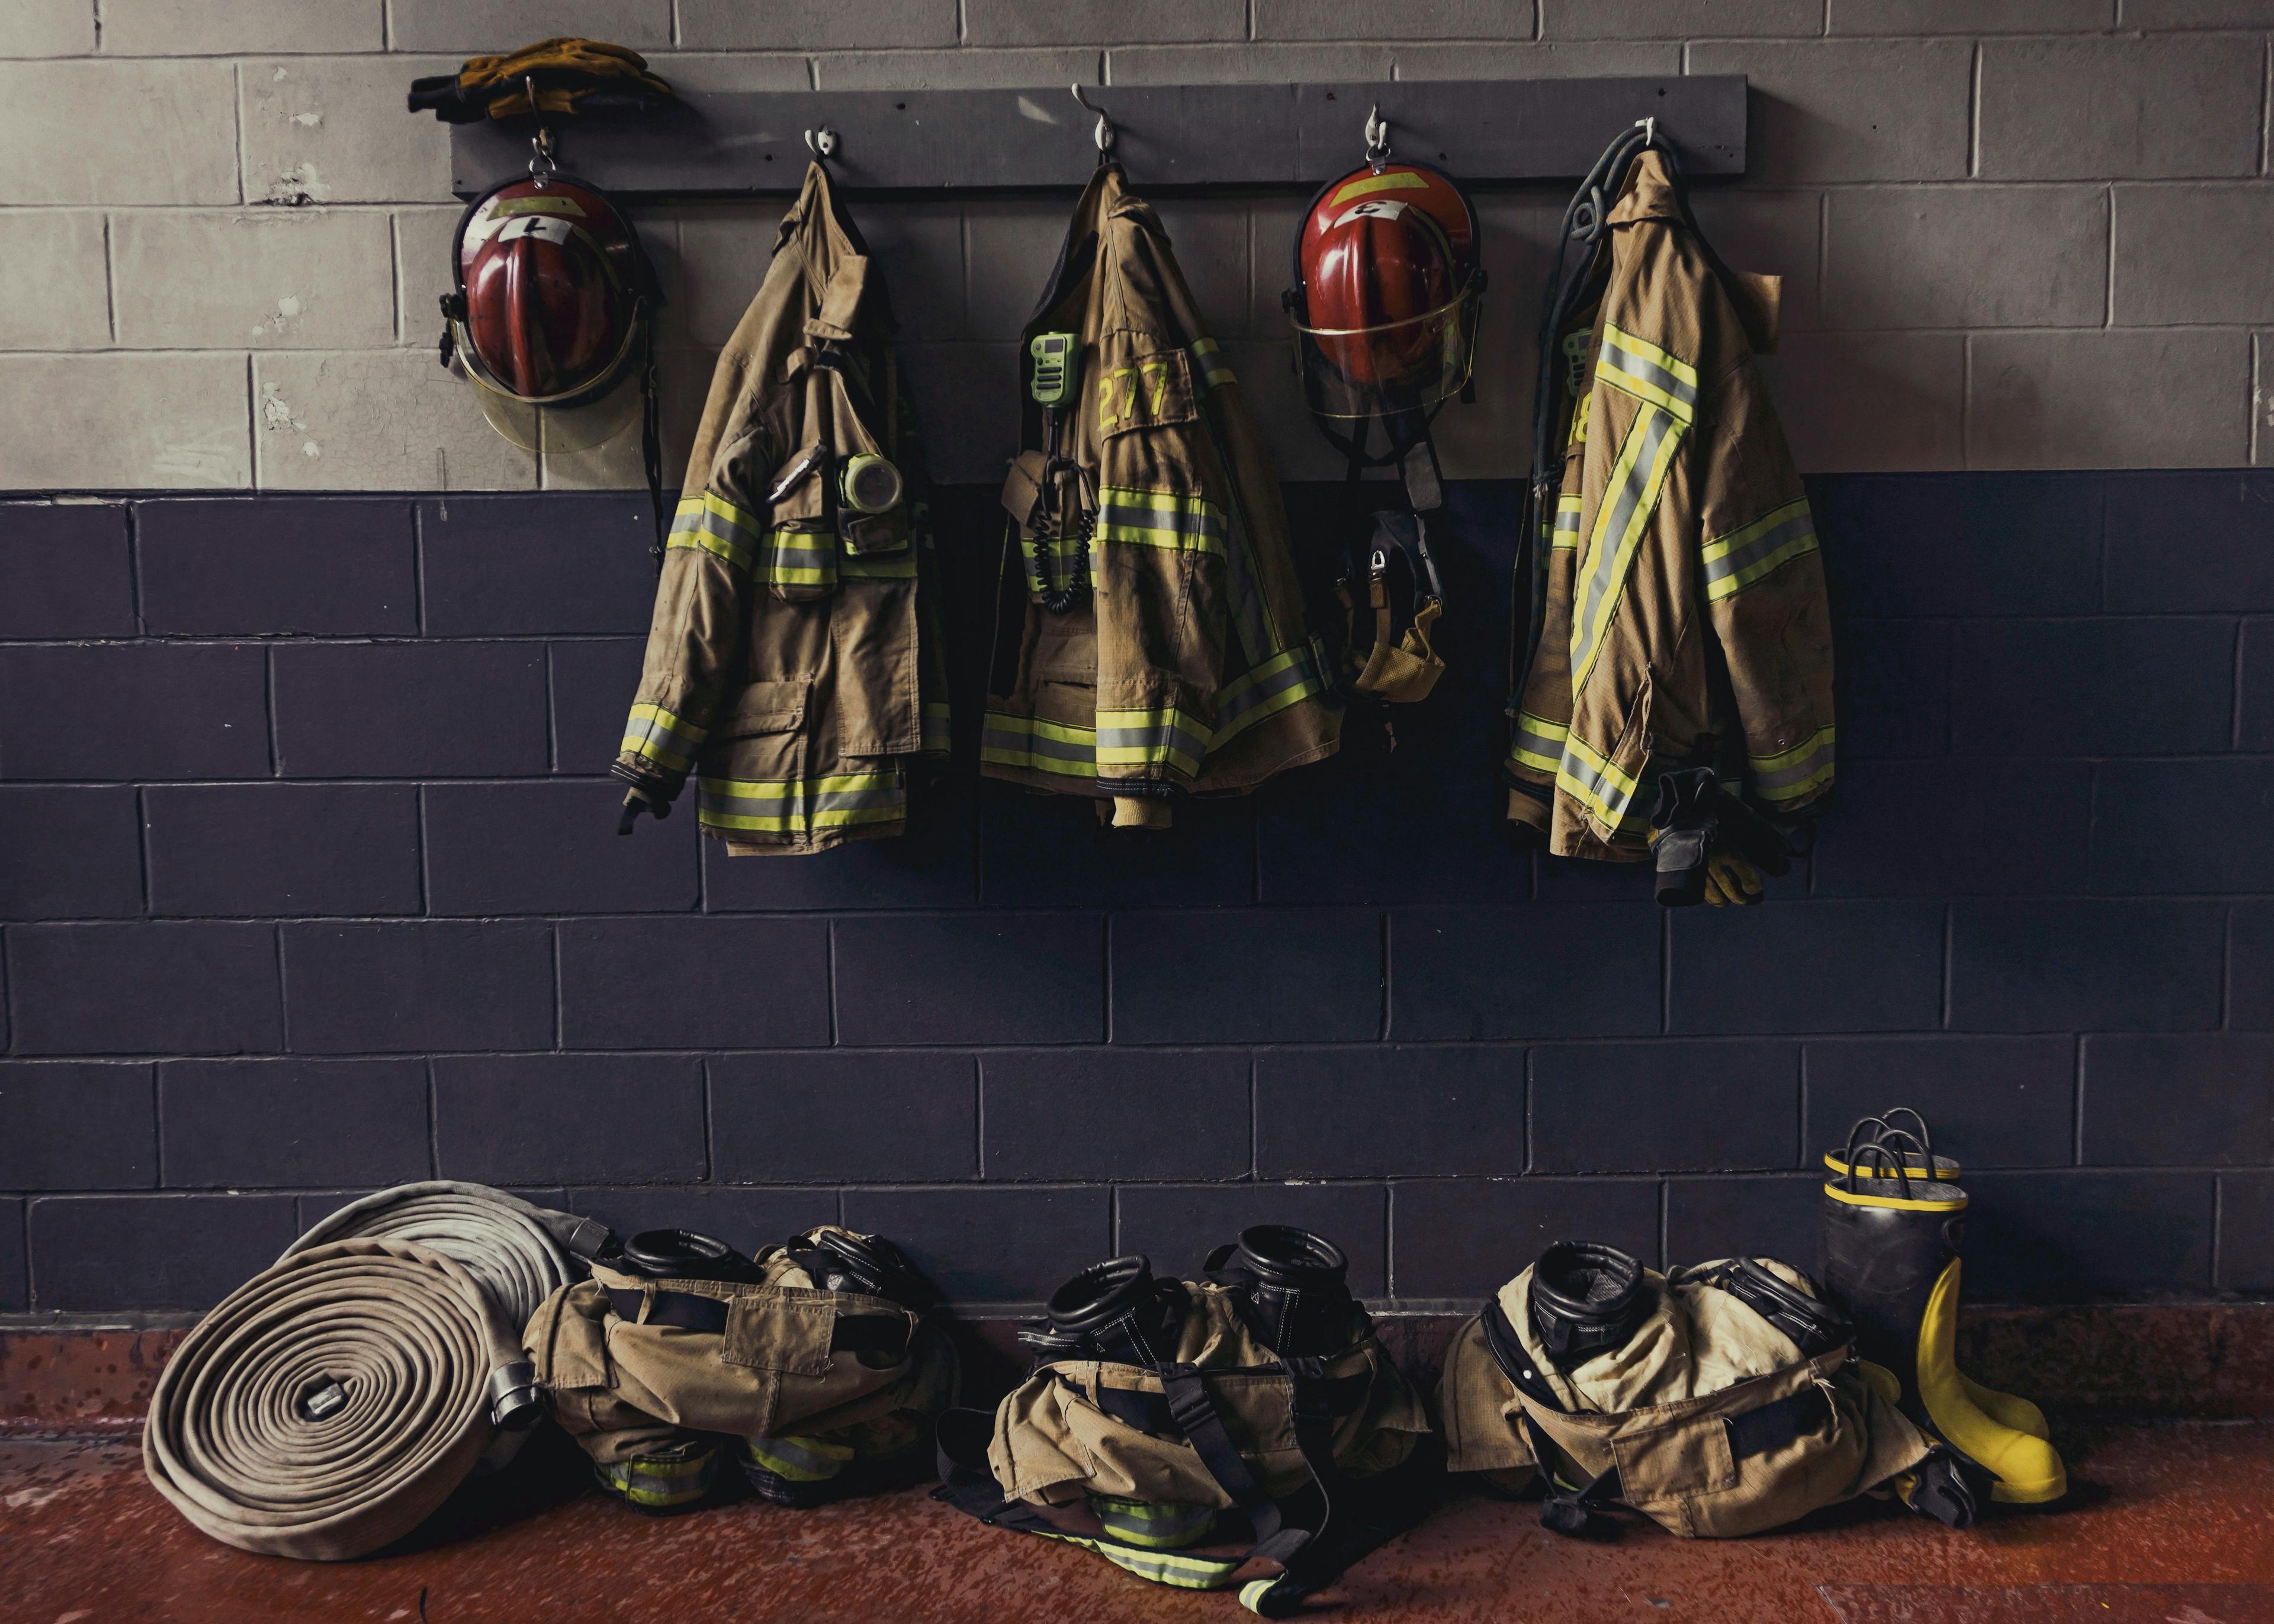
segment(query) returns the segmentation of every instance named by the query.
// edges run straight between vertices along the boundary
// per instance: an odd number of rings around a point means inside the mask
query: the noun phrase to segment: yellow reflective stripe
[[[1550,775],[1558,771],[1570,727],[1519,710],[1511,731],[1511,759]]]
[[[1623,594],[1636,549],[1656,507],[1683,432],[1680,423],[1653,405],[1643,403],[1625,437],[1610,475],[1585,557],[1583,583],[1574,607],[1570,645],[1572,693],[1580,693],[1607,639],[1606,634]]]
[[[767,531],[763,539],[763,563],[757,573],[771,583],[787,585],[827,585],[837,576],[840,548],[833,532],[782,529]]]
[[[783,1479],[794,1482],[825,1482],[842,1473],[855,1457],[853,1447],[817,1437],[780,1437],[750,1436],[743,1440],[745,1455],[751,1462]]]
[[[1189,353],[1205,387],[1211,388],[1237,381],[1232,369],[1224,357],[1218,342],[1211,338],[1201,338],[1189,346]]]
[[[1966,1209],[1969,1200],[1962,1191],[1953,1188],[1950,1192],[1955,1199],[1946,1200],[1930,1200],[1850,1192],[1832,1183],[1824,1184],[1825,1194],[1844,1204],[1894,1210],[1950,1213]],[[1921,1176],[1916,1182],[1931,1185],[1931,1181]]]
[[[755,536],[765,528],[764,520],[713,493],[705,492],[702,500],[707,511],[747,534]]]
[[[981,754],[982,762],[1092,780],[1097,774],[1096,730],[990,710],[983,717]]]
[[[1209,726],[1178,707],[1146,710],[1098,710],[1095,756],[1099,766],[1150,766],[1165,763],[1196,777],[1209,747],[1211,731]]]
[[[1723,601],[1796,557],[1817,549],[1818,541],[1807,500],[1803,497],[1782,506],[1736,530],[1706,543],[1700,551],[1709,601]]]
[[[952,737],[951,706],[945,702],[924,702],[921,708],[921,733],[922,748],[926,750],[943,749],[949,748]]]
[[[1797,801],[1815,792],[1835,775],[1836,725],[1827,724],[1797,746],[1769,756],[1748,756],[1754,793],[1763,800],[1773,802]]]
[[[603,1487],[635,1505],[666,1506],[690,1503],[706,1495],[715,1477],[719,1452],[708,1447],[685,1459],[635,1457],[621,1462],[595,1463],[595,1473]]]
[[[1239,1594],[1239,1604],[1246,1610],[1261,1614],[1263,1603],[1269,1592],[1284,1582],[1283,1576],[1253,1580],[1242,1587]]]
[[[1692,419],[1698,397],[1698,374],[1692,366],[1661,348],[1627,333],[1607,321],[1596,363],[1596,376],[1642,401],[1659,406],[1686,426]]]
[[[1559,497],[1551,522],[1551,548],[1557,550],[1577,550],[1580,545],[1581,518],[1584,504],[1582,497],[1577,494],[1565,494]]]
[[[1196,1590],[1223,1589],[1240,1564],[1230,1560],[1198,1558],[1171,1552],[1141,1550],[1112,1541],[1036,1529],[1039,1535],[1089,1550],[1139,1577],[1172,1587]]]
[[[720,498],[706,493],[682,499],[676,508],[667,547],[706,551],[744,570],[749,569],[764,529],[751,515]]]
[[[1209,1533],[1218,1515],[1214,1507],[1190,1502],[1150,1502],[1094,1494],[1088,1497],[1090,1507],[1108,1533],[1123,1543],[1151,1550],[1167,1550],[1199,1543]]]
[[[1425,177],[1411,170],[1394,170],[1360,177],[1340,188],[1330,200],[1329,207],[1384,191],[1411,189],[1426,189],[1428,184]]]
[[[693,757],[708,737],[706,729],[691,724],[657,704],[642,703],[632,705],[621,749],[658,763],[683,774],[691,765]]]
[[[1624,823],[1638,786],[1636,778],[1622,771],[1574,733],[1566,735],[1564,752],[1557,766],[1557,786],[1579,799],[1606,823],[1615,826]]]
[[[704,826],[763,832],[801,833],[821,828],[841,827],[897,821],[904,816],[906,794],[903,775],[895,771],[826,776],[780,781],[750,781],[704,776],[699,782],[698,820]]]
[[[1249,727],[1289,707],[1327,692],[1329,686],[1307,645],[1300,645],[1275,654],[1228,683],[1217,698],[1216,723],[1209,747],[1215,749]]]
[[[1095,533],[1097,540],[1143,545],[1175,550],[1223,553],[1226,527],[1224,511],[1202,497],[1185,492],[1101,486],[1099,522]]]

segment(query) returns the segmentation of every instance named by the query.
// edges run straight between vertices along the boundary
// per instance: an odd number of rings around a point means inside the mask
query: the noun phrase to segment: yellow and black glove
[[[1724,793],[1713,769],[1699,768],[1660,775],[1652,820],[1657,898],[1663,906],[1752,906],[1763,900],[1762,874],[1781,876],[1789,871],[1792,851],[1784,834],[1736,795]]]
[[[564,35],[539,41],[509,54],[470,58],[457,73],[416,79],[408,99],[410,111],[432,110],[445,123],[463,124],[530,113],[530,82],[534,80],[538,111],[556,116],[606,110],[644,111],[676,97],[668,82],[648,71],[644,57],[623,46]]]

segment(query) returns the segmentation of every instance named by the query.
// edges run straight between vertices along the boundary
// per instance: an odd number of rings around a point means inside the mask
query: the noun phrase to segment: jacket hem
[[[738,831],[733,834],[707,826],[703,829],[704,835],[724,845],[729,857],[758,856],[790,856],[812,854],[853,842],[899,838],[906,832],[906,818],[888,822],[856,825],[820,831],[808,838],[772,840],[754,839]]]

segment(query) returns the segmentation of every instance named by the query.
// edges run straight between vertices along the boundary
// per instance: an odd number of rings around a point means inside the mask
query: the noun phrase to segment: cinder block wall
[[[1244,1221],[1280,1215],[1340,1237],[1368,1295],[1420,1308],[1473,1298],[1555,1235],[1589,1232],[1673,1262],[1740,1247],[1807,1252],[1813,1154],[1864,1108],[1919,1102],[1977,1174],[1977,1295],[2063,1299],[2274,1291],[2274,486],[2256,474],[2258,327],[2274,318],[2266,0],[1752,0],[1744,4],[996,0],[802,3],[16,0],[0,24],[0,1311],[180,1310],[208,1304],[348,1191],[433,1174],[510,1184],[627,1226],[687,1222],[750,1243],[832,1215],[905,1237],[966,1304],[1032,1303],[1068,1270],[1118,1245],[1181,1266]],[[1541,188],[1487,197],[1494,282],[1482,401],[1444,419],[1456,488],[1454,678],[1396,754],[1313,769],[1153,841],[1101,838],[1079,808],[955,786],[906,842],[801,862],[724,862],[680,818],[616,841],[603,772],[632,683],[651,583],[632,447],[538,463],[493,438],[431,349],[449,225],[444,134],[401,111],[404,85],[469,53],[579,29],[639,46],[681,84],[774,87],[1742,71],[1753,77],[1753,175],[1698,200],[1728,258],[1788,278],[1779,399],[1818,500],[1839,615],[1845,796],[1814,857],[1750,914],[1660,916],[1633,877],[1510,856],[1495,830],[1490,767],[1533,307],[1562,199]],[[1055,250],[1063,199],[861,207],[893,283],[949,502],[965,709],[986,623],[989,478],[1010,440],[1013,335]],[[1165,205],[1186,267],[1297,482],[1336,474],[1288,387],[1277,301],[1299,199]],[[672,282],[666,376],[681,440],[770,244],[779,200],[652,211],[644,223]],[[1296,487],[1299,515],[1329,511],[1332,488]]]

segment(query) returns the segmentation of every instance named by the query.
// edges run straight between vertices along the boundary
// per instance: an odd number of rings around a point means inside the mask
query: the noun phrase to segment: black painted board
[[[1692,175],[1740,175],[1744,168],[1746,82],[1743,75],[1663,78],[1085,88],[1085,94],[1114,119],[1119,157],[1141,189],[1313,186],[1362,162],[1367,113],[1380,106],[1397,155],[1442,164],[1475,184],[1577,177],[1622,126],[1655,116]],[[561,168],[614,192],[637,199],[794,192],[808,162],[805,132],[825,127],[836,132],[840,184],[862,192],[1010,191],[1081,186],[1096,166],[1095,119],[1064,89],[704,94],[640,117],[559,121]],[[466,198],[525,169],[530,121],[513,118],[453,129],[453,191]]]

